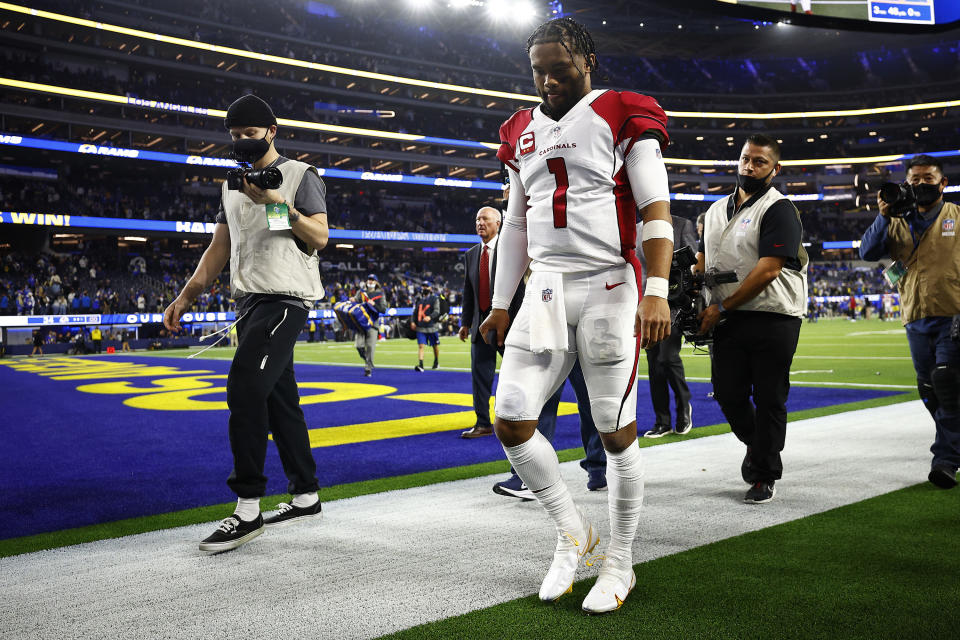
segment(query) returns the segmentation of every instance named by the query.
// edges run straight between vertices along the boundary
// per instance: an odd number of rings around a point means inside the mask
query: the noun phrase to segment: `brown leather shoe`
[[[468,430],[462,432],[460,437],[466,439],[472,439],[492,435],[494,429],[490,426],[485,427],[476,425]]]

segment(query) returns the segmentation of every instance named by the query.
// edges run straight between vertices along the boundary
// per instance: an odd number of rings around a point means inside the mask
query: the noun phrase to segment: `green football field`
[[[868,20],[868,0],[813,0],[811,9],[814,15],[864,20]],[[754,6],[761,8],[790,12],[790,0],[769,1],[749,0],[739,0],[738,4]],[[799,0],[796,7],[800,12],[800,4]]]
[[[960,620],[960,490],[937,490],[920,475],[915,486],[805,518],[731,538],[638,565],[636,569],[643,582],[621,610],[603,617],[586,617],[578,608],[592,581],[575,583],[573,596],[548,606],[531,596],[407,630],[390,637],[419,638],[935,638],[953,636]],[[793,413],[790,421],[916,399],[915,380],[904,331],[899,322],[834,320],[804,324],[791,378],[795,385],[842,386],[903,391],[894,396]],[[227,505],[212,506],[0,542],[0,557],[219,519]],[[332,487],[323,490],[325,501],[506,472],[507,462],[486,463]],[[299,344],[295,355],[298,362],[362,365],[351,343]],[[416,361],[416,342],[391,340],[378,345],[377,366],[412,368]],[[441,370],[469,370],[469,348],[450,336],[441,341]],[[710,358],[686,348],[683,355],[689,379],[706,380]],[[697,428],[689,437],[708,437],[730,431],[725,423]],[[199,357],[231,358],[232,349],[218,347]],[[579,460],[583,450],[559,451],[561,461]],[[642,446],[670,446],[671,437],[641,441]],[[490,541],[491,553],[502,553],[510,541]],[[196,350],[156,352],[164,356],[186,356]],[[282,497],[264,500],[265,510]],[[423,373],[425,386],[436,372]]]
[[[829,319],[814,323],[804,323],[791,377],[792,383],[825,386],[855,386],[910,391],[915,390],[915,380],[904,329],[898,321],[861,320],[854,323],[844,319]],[[352,342],[301,343],[295,349],[296,362],[363,366]],[[375,365],[385,367],[414,367],[417,363],[417,346],[414,340],[394,339],[378,343]],[[440,369],[469,371],[470,362],[469,345],[452,336],[440,338]],[[709,358],[706,352],[697,353],[686,344],[682,353],[688,379],[705,381],[709,379]],[[233,349],[228,347],[216,347],[199,356],[222,359],[232,359]],[[167,357],[191,355],[196,349],[146,352]],[[428,370],[433,361],[432,351],[427,347],[424,358]],[[641,363],[640,374],[644,373],[645,366]],[[429,380],[429,370],[425,375],[425,381]]]

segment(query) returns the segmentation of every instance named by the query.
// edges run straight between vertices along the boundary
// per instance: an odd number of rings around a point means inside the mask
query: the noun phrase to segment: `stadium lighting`
[[[493,20],[498,21],[505,20],[512,14],[509,4],[506,0],[489,0],[486,4],[486,9],[488,14]]]
[[[414,11],[420,11],[427,8],[432,4],[432,0],[406,0],[405,5],[410,9]]]
[[[513,12],[513,16],[519,23],[524,24],[530,23],[537,17],[537,13],[536,9],[530,1],[522,0],[514,5]]]
[[[223,118],[227,114],[224,110],[173,104],[160,101],[67,88],[0,77],[0,86],[4,86],[50,94],[123,104],[136,107],[208,117]],[[499,143],[453,139],[327,124],[315,122],[278,118],[278,124],[296,128],[412,142],[441,146],[492,149],[499,149]],[[839,159],[811,159],[780,162],[784,165],[816,165],[846,163],[874,163],[888,161],[898,161],[907,156],[899,155]],[[710,160],[663,158],[669,164],[699,166],[715,166],[734,165],[736,161],[718,161]],[[960,150],[951,150],[943,155],[960,155]],[[768,114],[753,114],[761,117]],[[954,102],[960,106],[960,100]]]

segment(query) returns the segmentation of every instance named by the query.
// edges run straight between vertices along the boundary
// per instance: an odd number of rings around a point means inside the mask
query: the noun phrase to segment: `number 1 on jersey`
[[[550,173],[554,175],[556,183],[556,188],[553,194],[553,216],[555,228],[566,228],[567,224],[567,202],[566,193],[569,186],[567,170],[566,171],[565,160],[561,157],[547,159],[546,163]]]

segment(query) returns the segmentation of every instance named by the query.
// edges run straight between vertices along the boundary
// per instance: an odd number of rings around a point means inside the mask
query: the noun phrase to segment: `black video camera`
[[[275,167],[268,167],[261,169],[255,169],[241,166],[241,167],[230,169],[227,174],[227,185],[229,190],[241,190],[244,178],[249,183],[263,190],[276,189],[282,185],[283,177],[279,168]]]
[[[708,345],[713,343],[712,331],[705,334],[700,333],[700,321],[698,317],[706,306],[702,292],[703,286],[708,288],[721,284],[738,282],[738,276],[734,271],[714,272],[704,274],[692,272],[691,267],[696,264],[696,254],[690,245],[674,251],[669,278],[668,293],[668,300],[673,318],[673,330],[680,331],[685,339],[696,346]]]
[[[913,186],[908,183],[885,182],[881,186],[879,192],[880,199],[889,205],[888,215],[891,217],[901,218],[917,210],[918,205],[916,195]]]

